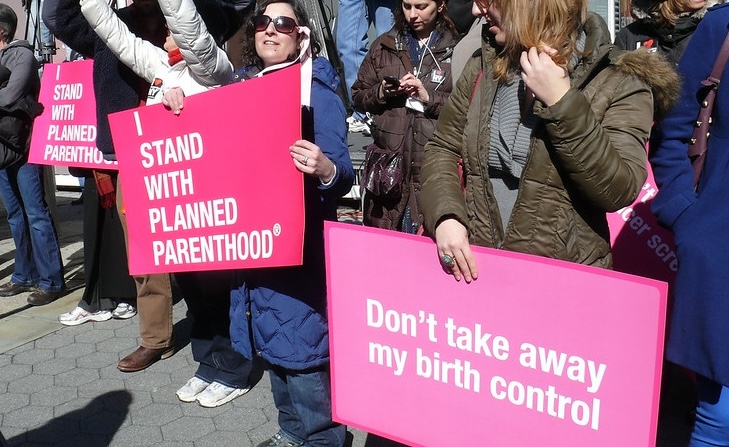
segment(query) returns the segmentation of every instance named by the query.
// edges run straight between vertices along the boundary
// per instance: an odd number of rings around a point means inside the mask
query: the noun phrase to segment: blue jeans
[[[30,286],[36,285],[43,291],[56,292],[62,290],[65,286],[62,263],[57,233],[44,197],[42,166],[19,162],[0,170],[0,191],[7,213],[7,218],[16,248],[14,272],[11,278],[12,283]]]
[[[690,442],[689,447],[729,446],[729,388],[697,374],[698,396],[699,400],[696,410],[696,419]]]
[[[331,404],[331,391],[329,366],[303,371],[295,371],[273,366],[267,365],[270,369],[269,373],[274,401],[279,413],[278,420],[282,435],[304,446],[314,447],[325,446],[343,446],[345,441],[346,427],[332,421]]]
[[[395,0],[339,0],[336,27],[336,43],[339,55],[343,65],[346,88],[350,104],[352,103],[351,88],[357,78],[359,68],[367,52],[369,26],[374,22],[377,36],[386,33],[394,24],[394,13],[396,5]],[[364,114],[355,111],[355,117],[361,119]]]

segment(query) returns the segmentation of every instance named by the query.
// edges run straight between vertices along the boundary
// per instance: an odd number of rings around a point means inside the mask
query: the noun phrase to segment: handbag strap
[[[694,188],[697,187],[705,161],[707,148],[707,141],[710,134],[709,130],[711,122],[711,117],[714,102],[725,67],[729,59],[729,33],[728,33],[721,47],[714,64],[711,72],[707,79],[703,80],[701,84],[707,91],[701,103],[695,127],[692,134],[688,151],[688,155],[692,162],[692,166],[694,174]]]

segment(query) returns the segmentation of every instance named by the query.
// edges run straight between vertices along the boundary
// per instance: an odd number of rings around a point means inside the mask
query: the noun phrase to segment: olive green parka
[[[622,52],[611,45],[607,27],[601,17],[590,13],[584,27],[586,39],[584,56],[571,74],[571,88],[557,103],[549,107],[537,100],[533,107],[539,121],[532,134],[529,153],[520,181],[517,198],[508,225],[504,229],[488,173],[488,155],[490,135],[490,122],[498,81],[494,79],[491,67],[497,50],[484,31],[482,50],[471,58],[441,114],[433,138],[425,147],[421,201],[427,230],[433,234],[438,223],[446,218],[455,218],[467,227],[471,244],[537,255],[607,268],[612,266],[606,212],[615,211],[633,202],[646,180],[646,144],[656,111],[665,111],[677,95],[678,78],[673,69],[660,55],[643,52]],[[462,159],[464,188],[460,179],[458,165]]]

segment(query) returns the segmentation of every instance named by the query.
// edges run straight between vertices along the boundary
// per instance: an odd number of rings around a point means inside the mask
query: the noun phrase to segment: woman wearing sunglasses
[[[235,79],[243,81],[301,61],[302,68],[312,61],[314,75],[301,81],[311,84],[310,107],[303,107],[302,127],[305,138],[294,142],[289,149],[293,167],[304,174],[305,225],[303,265],[295,267],[252,269],[237,272],[239,281],[231,296],[231,336],[234,348],[248,358],[259,357],[269,372],[274,401],[279,413],[279,432],[258,446],[343,446],[347,429],[331,420],[331,405],[323,234],[323,219],[336,220],[336,200],[350,190],[355,175],[348,151],[345,107],[336,92],[339,80],[329,62],[322,57],[309,59],[309,47],[315,56],[319,48],[318,43],[309,38],[308,15],[299,0],[264,0],[258,4],[252,20],[247,24],[243,59],[248,65],[236,72]]]
[[[655,53],[620,51],[611,44],[607,26],[599,16],[587,12],[587,0],[475,0],[472,12],[487,20],[481,51],[470,59],[438,121],[434,136],[425,148],[422,199],[426,228],[436,236],[438,258],[446,272],[469,282],[479,276],[470,244],[510,250],[607,268],[612,266],[606,212],[614,211],[633,202],[646,179],[646,143],[654,117],[654,103],[658,111],[665,111],[676,96],[677,78],[670,63]],[[462,167],[465,187],[459,177],[459,163]]]
[[[372,114],[374,123],[371,129],[374,142],[367,149],[362,183],[364,198],[363,218],[365,225],[416,234],[423,222],[420,206],[420,172],[424,146],[432,135],[437,118],[452,89],[451,56],[459,35],[448,15],[445,0],[401,0],[396,10],[394,27],[374,41],[359,70],[357,79],[352,87],[352,96],[356,109]]]

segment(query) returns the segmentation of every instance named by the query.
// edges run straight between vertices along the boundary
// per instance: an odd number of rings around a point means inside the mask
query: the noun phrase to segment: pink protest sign
[[[677,271],[678,262],[673,242],[673,235],[667,230],[659,225],[655,217],[650,210],[650,203],[658,190],[649,164],[647,180],[634,203],[613,213],[608,213],[607,217],[610,230],[614,269],[618,271],[664,281],[671,283]]]
[[[411,445],[428,446],[562,447],[567,446],[613,447],[618,445],[655,446],[667,285],[655,280],[528,255],[475,247],[480,279],[470,284],[459,283],[443,272],[431,239],[337,223],[326,223],[326,241],[333,406],[335,420]]]
[[[92,76],[93,60],[85,60],[71,63],[49,64],[44,65],[44,74],[42,78],[39,100],[44,106],[44,112],[35,120],[30,145],[29,162],[39,164],[106,169],[117,169],[117,162],[103,159],[103,154],[96,148],[96,110]]]
[[[301,264],[303,245],[303,177],[295,168],[288,147],[301,136],[301,115],[299,65],[261,77],[185,98],[185,110],[177,117],[160,105],[140,108],[110,115],[109,119],[120,168],[120,177],[128,228],[129,269],[131,274],[265,267]]]

